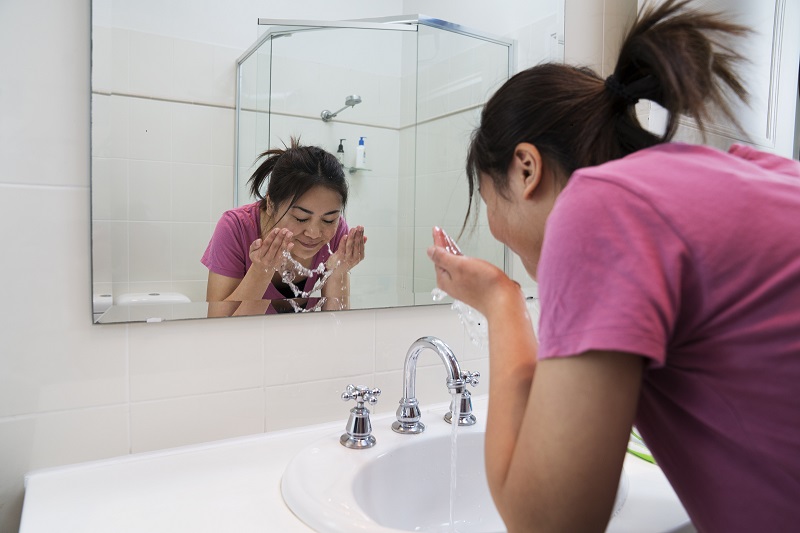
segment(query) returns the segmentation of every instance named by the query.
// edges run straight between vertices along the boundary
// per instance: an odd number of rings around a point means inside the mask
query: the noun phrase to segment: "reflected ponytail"
[[[299,138],[291,137],[289,146],[282,149],[268,149],[259,155],[255,161],[265,158],[248,180],[248,188],[251,195],[260,200],[260,207],[265,210],[274,209],[285,202],[295,203],[298,199],[315,186],[323,186],[340,194],[343,211],[347,202],[349,189],[343,168],[335,156],[319,147],[300,145]],[[276,223],[285,213],[275,217]]]

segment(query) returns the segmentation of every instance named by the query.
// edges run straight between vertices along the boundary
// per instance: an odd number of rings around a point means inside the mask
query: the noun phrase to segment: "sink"
[[[353,488],[355,501],[364,512],[379,524],[401,531],[450,532],[450,469],[451,437],[447,435],[409,443],[370,461],[360,470]],[[484,432],[465,432],[457,437],[457,469],[454,511],[455,530],[461,533],[484,533],[505,531],[504,524],[493,503],[486,479],[484,464]],[[628,491],[627,479],[623,473],[614,507],[616,513],[622,506]]]
[[[427,429],[421,435],[400,435],[389,430],[394,415],[374,417],[371,424],[378,443],[372,448],[357,451],[340,446],[338,433],[316,441],[298,452],[286,468],[280,484],[284,501],[297,517],[313,529],[322,533],[362,531],[384,533],[404,531],[478,533],[504,532],[505,528],[492,500],[486,480],[483,455],[485,431],[485,398],[475,398],[473,407],[479,422],[475,426],[458,428],[456,457],[456,487],[453,512],[455,527],[450,526],[451,426],[441,419],[448,406],[443,404],[422,412]],[[692,531],[687,515],[659,468],[629,454],[626,458],[614,506],[613,517],[606,531],[617,533],[676,532],[685,526]]]

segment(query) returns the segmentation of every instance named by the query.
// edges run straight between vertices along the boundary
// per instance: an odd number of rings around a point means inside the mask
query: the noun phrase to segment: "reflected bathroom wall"
[[[286,145],[292,136],[301,136],[305,143],[318,144],[334,153],[340,141],[345,150],[343,164],[349,171],[351,197],[346,214],[350,225],[363,225],[369,238],[366,258],[351,274],[351,301],[354,308],[432,304],[431,291],[435,285],[434,273],[425,251],[431,240],[431,227],[438,225],[457,235],[467,210],[467,186],[464,173],[466,147],[484,101],[509,77],[513,55],[512,41],[496,42],[461,33],[473,31],[432,20],[431,25],[413,24],[413,32],[357,28],[315,28],[311,30],[274,26],[255,52],[242,60],[240,86],[238,203],[253,202],[244,185],[269,130],[269,146]],[[477,227],[463,238],[464,251],[504,268],[504,247],[492,239],[482,217]],[[331,121],[320,120],[321,110],[339,110],[346,95],[357,94],[362,102],[344,109]],[[364,136],[368,157],[365,169],[353,169],[357,141]]]
[[[320,44],[320,32],[303,32],[271,41],[269,49],[258,50],[242,88],[243,109],[240,128],[253,130],[250,142],[235,150],[236,62],[244,48],[188,40],[192,35],[164,30],[163,34],[116,26],[113,20],[93,26],[92,113],[92,269],[96,319],[123,295],[156,295],[168,303],[171,293],[190,298],[191,305],[172,303],[169,319],[204,317],[207,270],[199,261],[221,212],[249,200],[242,180],[233,182],[238,159],[240,175],[247,176],[257,153],[299,134],[305,144],[318,144],[333,153],[343,140],[346,165],[353,164],[358,137],[366,136],[369,170],[349,173],[351,196],[346,215],[350,223],[367,226],[368,258],[353,271],[353,308],[368,308],[429,304],[434,272],[424,255],[433,224],[457,234],[466,210],[466,186],[463,175],[464,151],[483,102],[497,86],[496,78],[505,61],[497,61],[492,44],[472,42],[464,36],[423,27],[419,33],[372,31],[378,45],[365,45],[364,37],[339,33],[335,45]],[[537,10],[539,19],[504,36],[519,41],[515,57],[525,65],[563,57],[563,46],[556,37],[562,23],[547,10]],[[502,247],[493,242],[481,217],[476,231],[461,240],[464,250],[503,266]],[[323,109],[337,110],[349,94],[360,94],[363,101],[325,124],[318,116]],[[106,314],[108,320],[140,321],[141,309]],[[473,71],[459,72],[466,63]]]

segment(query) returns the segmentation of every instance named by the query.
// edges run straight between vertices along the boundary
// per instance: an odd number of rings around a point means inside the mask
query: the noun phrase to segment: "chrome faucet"
[[[397,420],[392,424],[392,428],[395,432],[405,434],[419,434],[426,428],[420,421],[421,414],[415,393],[416,371],[417,361],[420,354],[424,349],[429,348],[437,353],[446,367],[447,373],[447,379],[446,384],[449,390],[457,394],[451,402],[449,411],[444,417],[445,421],[452,423],[453,413],[456,406],[454,401],[459,401],[459,409],[458,426],[468,426],[476,423],[476,419],[472,412],[471,393],[465,388],[468,383],[474,386],[478,384],[479,372],[462,372],[454,354],[447,344],[435,337],[428,336],[417,339],[410,347],[405,358],[403,394],[397,412]]]

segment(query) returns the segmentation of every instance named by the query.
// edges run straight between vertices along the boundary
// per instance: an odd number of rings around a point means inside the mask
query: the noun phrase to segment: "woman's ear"
[[[537,148],[532,144],[528,143],[519,143],[515,148],[509,173],[521,188],[523,198],[527,200],[532,198],[539,188],[542,181],[542,160],[541,155]]]

